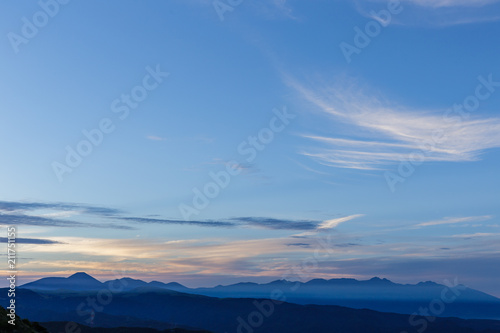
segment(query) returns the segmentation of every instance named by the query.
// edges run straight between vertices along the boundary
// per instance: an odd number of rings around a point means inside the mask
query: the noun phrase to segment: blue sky
[[[114,1],[44,1],[37,3],[6,2],[1,5],[0,82],[0,152],[4,158],[0,166],[0,225],[18,227],[20,276],[26,281],[47,275],[64,276],[84,270],[103,280],[119,273],[147,280],[177,281],[194,287],[241,281],[267,281],[289,275],[291,279],[380,276],[404,283],[458,278],[464,284],[500,296],[498,282],[500,222],[498,201],[500,148],[500,65],[498,58],[500,47],[493,38],[500,33],[499,1],[306,1],[220,2],[192,0],[161,2]],[[296,267],[303,267],[312,257],[316,262],[298,277]],[[82,156],[67,159],[68,149]],[[326,253],[320,261],[313,258],[317,251]]]

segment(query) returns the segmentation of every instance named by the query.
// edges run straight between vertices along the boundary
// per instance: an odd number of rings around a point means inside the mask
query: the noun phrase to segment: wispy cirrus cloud
[[[167,140],[166,138],[158,136],[153,135],[149,135],[146,137],[148,140],[157,141],[163,141]]]
[[[365,216],[362,214],[355,214],[357,215],[353,215],[340,218],[327,220],[321,223],[318,227],[319,230],[329,229],[337,227],[340,223],[346,222],[354,219],[360,217]]]
[[[301,153],[327,166],[365,170],[385,169],[389,165],[400,163],[414,153],[425,152],[425,161],[436,162],[464,162],[477,161],[485,150],[500,147],[500,117],[481,118],[473,115],[456,121],[457,114],[450,114],[449,110],[419,110],[383,101],[379,98],[364,94],[351,88],[342,88],[335,86],[324,86],[306,87],[293,80],[288,80],[288,84],[292,87],[306,100],[311,103],[332,120],[332,124],[336,122],[349,126],[352,136],[348,138],[323,135],[307,134],[302,136],[317,143],[315,147],[305,149]]]
[[[404,11],[396,17],[391,17],[391,25],[419,26],[432,27],[440,27],[496,21],[500,20],[499,8],[500,0],[401,0],[401,5]],[[360,14],[373,19],[377,19],[373,13],[380,11],[387,2],[383,0],[355,0],[356,8]]]
[[[474,233],[470,234],[459,234],[448,236],[451,238],[466,238],[468,239],[480,237],[496,237],[500,236],[500,233]]]
[[[480,222],[488,220],[489,220],[494,216],[487,215],[483,215],[485,216],[481,216],[459,217],[447,217],[443,219],[439,220],[435,220],[422,223],[415,225],[420,227],[427,226],[434,226],[439,225],[452,224],[470,222]]]
[[[500,2],[497,0],[406,0],[402,3],[410,3],[421,6],[437,8],[444,7],[478,7],[487,5]]]

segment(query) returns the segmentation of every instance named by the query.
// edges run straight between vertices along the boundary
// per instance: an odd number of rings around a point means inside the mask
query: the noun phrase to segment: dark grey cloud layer
[[[134,230],[135,228],[129,226],[110,223],[87,223],[48,217],[33,216],[24,214],[0,214],[0,224],[7,225],[25,225],[34,226],[57,227],[83,227],[102,228],[106,228],[128,230]]]
[[[319,225],[323,221],[307,220],[300,220],[280,219],[261,217],[236,217],[229,220],[253,226],[262,227],[267,229],[280,230],[315,230]]]
[[[41,209],[51,209],[63,211],[69,211],[76,210],[86,214],[108,217],[118,215],[123,213],[123,211],[112,208],[95,206],[83,204],[67,203],[52,203],[30,202],[14,202],[0,201],[0,210],[8,211],[10,212],[19,210],[22,211],[29,211]]]
[[[285,245],[289,246],[293,246],[306,248],[310,248],[311,246],[310,244],[306,243],[290,243]]]
[[[15,241],[16,243],[31,244],[49,244],[47,245],[54,244],[63,244],[62,242],[54,241],[46,239],[42,239],[24,238],[16,238]],[[0,243],[8,243],[8,238],[2,237],[0,237]]]
[[[168,219],[152,218],[130,217],[118,217],[119,220],[137,223],[171,224],[182,225],[191,225],[209,227],[257,227],[274,230],[298,230],[303,231],[310,230],[314,230],[319,226],[322,221],[308,220],[274,219],[276,218],[260,217],[235,217],[227,219],[215,220],[184,220]]]
[[[233,227],[238,224],[235,223],[224,221],[207,220],[201,221],[192,221],[169,219],[150,218],[130,217],[118,217],[119,220],[137,223],[156,224],[165,224],[188,225],[192,225],[210,227]]]
[[[113,223],[105,222],[101,223],[81,222],[53,217],[45,216],[39,216],[29,215],[28,213],[33,211],[45,209],[49,210],[66,211],[78,211],[85,215],[89,215],[95,217],[110,218],[122,213],[122,211],[116,209],[83,204],[69,203],[55,203],[33,202],[16,202],[0,201],[0,224],[7,225],[22,225],[37,226],[60,227],[81,227],[106,228],[128,230],[134,230],[135,228],[125,225],[120,225]]]
[[[234,227],[255,227],[273,230],[297,230],[302,231],[315,230],[323,222],[318,220],[305,220],[279,219],[267,217],[234,217],[226,219],[216,220],[209,219],[205,220],[183,220],[163,218],[141,217],[127,216],[126,212],[113,208],[96,206],[84,204],[66,203],[22,202],[14,202],[0,201],[0,224],[9,225],[25,225],[59,227],[81,227],[104,228],[131,230],[136,229],[130,226],[113,223],[109,221],[115,221],[139,224],[188,225],[196,226],[229,228]],[[54,217],[29,215],[28,212],[43,209],[47,209],[59,211],[79,211],[83,216],[103,218],[102,223],[81,222]]]

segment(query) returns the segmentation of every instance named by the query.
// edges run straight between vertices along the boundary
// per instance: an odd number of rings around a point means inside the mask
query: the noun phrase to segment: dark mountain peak
[[[369,283],[386,284],[393,284],[393,282],[385,278],[374,277],[367,281],[371,282]]]
[[[175,282],[170,282],[166,284],[165,285],[165,286],[172,287],[186,288],[186,289],[188,288],[183,285],[179,283]]]
[[[164,283],[159,281],[152,281],[148,283],[145,283],[146,286],[161,288],[170,290],[179,291],[186,291],[190,289],[188,288],[183,285],[179,283],[175,282]]]
[[[119,279],[113,280],[115,281],[119,281],[125,284],[126,285],[146,285],[147,283],[139,279],[135,279],[128,277],[124,277]]]
[[[103,287],[105,285],[99,281],[86,273],[82,272],[78,272],[68,277],[48,277],[37,280],[20,286],[22,288],[30,289],[51,290],[97,290]]]
[[[275,280],[267,284],[272,285],[282,284],[286,284],[293,283],[289,281],[284,279],[278,279],[280,280]]]
[[[128,277],[124,277],[118,280],[129,281],[142,281],[138,279],[135,279]]]
[[[258,286],[258,284],[257,283],[249,282],[239,282],[241,283],[237,283],[230,286],[243,286],[247,287],[252,286]]]
[[[440,286],[440,285],[432,281],[426,281],[424,282],[420,282],[416,285],[419,286]]]
[[[328,283],[328,281],[324,279],[318,278],[317,279],[313,279],[305,283],[305,284],[312,285],[319,284],[323,284]]]
[[[339,284],[349,284],[358,283],[359,281],[355,279],[351,278],[336,278],[328,280],[329,282]]]
[[[82,280],[95,281],[99,282],[98,280],[88,274],[84,272],[78,272],[68,277],[67,279],[72,280]]]

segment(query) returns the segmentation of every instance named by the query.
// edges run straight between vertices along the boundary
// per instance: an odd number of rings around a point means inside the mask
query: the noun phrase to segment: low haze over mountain
[[[277,280],[266,284],[248,283],[241,283],[225,286],[220,285],[212,288],[188,288],[175,282],[165,283],[154,281],[148,283],[141,280],[129,278],[124,278],[101,282],[82,272],[66,278],[57,277],[41,279],[21,286],[20,288],[56,293],[62,293],[69,291],[90,291],[111,290],[139,292],[166,290],[192,294],[223,298],[271,298],[278,292],[288,302],[300,304],[335,305],[359,309],[365,308],[379,311],[411,314],[421,308],[429,307],[430,303],[437,300],[446,305],[436,316],[454,316],[463,318],[490,319],[500,319],[500,299],[479,291],[468,288],[453,281],[448,281],[446,286],[429,281],[416,284],[398,284],[385,279],[375,277],[369,280],[360,281],[353,279],[315,279],[304,283],[281,280]]]
[[[140,331],[139,327],[153,328],[159,330],[175,328],[196,329],[203,329],[218,333],[232,332],[245,333],[252,332],[265,333],[288,332],[292,333],[315,332],[362,333],[371,332],[386,333],[415,332],[423,328],[432,333],[455,332],[474,333],[479,332],[500,333],[500,321],[486,320],[467,320],[456,318],[434,318],[402,314],[386,313],[363,309],[355,309],[330,305],[302,305],[285,302],[282,294],[275,292],[275,299],[233,298],[217,298],[183,293],[161,288],[146,286],[127,291],[113,293],[108,289],[88,291],[34,291],[22,288],[17,291],[17,301],[23,306],[18,309],[20,315],[33,321],[46,322],[74,322],[76,326],[81,325],[97,327],[135,327]],[[4,305],[7,301],[6,296],[0,296],[0,304]],[[4,295],[6,290],[0,288],[0,295]]]

